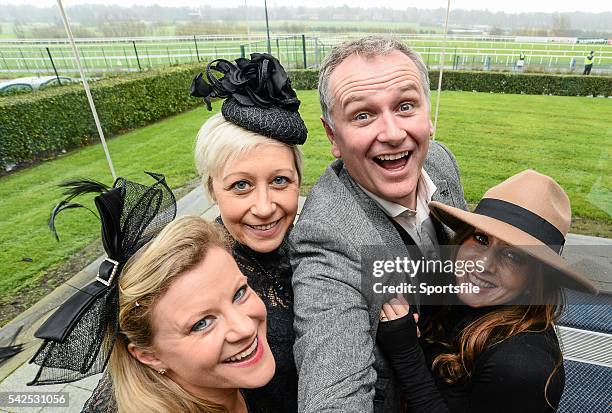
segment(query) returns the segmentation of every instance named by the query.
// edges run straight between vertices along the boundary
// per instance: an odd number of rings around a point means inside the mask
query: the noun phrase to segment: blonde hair
[[[281,142],[244,129],[228,121],[219,113],[209,118],[200,129],[196,138],[195,153],[195,159],[196,167],[206,194],[210,200],[214,200],[212,188],[212,177],[219,175],[228,161],[235,159],[255,148],[264,145],[272,145],[290,148],[293,154],[295,166],[300,183],[302,179],[303,156],[298,146],[285,144]]]
[[[190,394],[169,378],[143,364],[129,353],[128,344],[132,343],[137,347],[146,351],[152,350],[153,331],[152,326],[152,312],[157,300],[165,293],[176,278],[199,264],[211,248],[220,247],[229,252],[229,241],[224,232],[218,225],[207,222],[196,216],[186,216],[170,223],[160,234],[129,260],[121,275],[119,282],[119,323],[120,331],[113,349],[109,363],[109,369],[119,413],[136,412],[156,412],[219,413],[228,411],[224,407],[198,398]]]

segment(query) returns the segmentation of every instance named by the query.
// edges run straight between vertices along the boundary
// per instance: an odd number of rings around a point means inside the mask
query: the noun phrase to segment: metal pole
[[[104,49],[102,46],[101,50],[107,70],[109,72],[111,71],[105,54]]]
[[[26,71],[29,71],[29,68],[25,59],[25,57],[21,48],[19,48],[20,53],[26,69]]]
[[[2,57],[2,59],[5,65],[7,70],[9,70],[9,66],[3,54],[2,53],[1,51],[0,53],[0,57]]]
[[[448,30],[448,21],[450,9],[450,4],[451,0],[448,0],[447,5],[447,11],[445,20],[444,31],[443,44],[441,54],[441,62],[439,74],[437,94],[436,107],[434,121],[434,130],[432,140],[436,140],[437,128],[437,124],[439,112],[439,108],[441,96],[442,80],[444,64],[446,43]]]
[[[139,58],[135,41],[132,41],[138,66],[140,72],[142,69]]]
[[[200,62],[198,46],[195,34],[193,37],[194,39],[195,47],[196,51],[197,61]]]
[[[61,81],[58,74],[57,70],[50,52],[49,47],[46,47],[46,50],[48,54],[49,58],[50,61],[56,76],[59,85],[61,85]]]
[[[64,65],[64,69],[68,70],[68,65],[65,57],[61,48],[59,48],[60,56],[61,54],[61,59]]]
[[[125,58],[127,67],[128,69],[127,71],[129,72],[131,68],[130,64],[125,47],[123,45],[122,49],[123,48]]]
[[[46,61],[44,53],[42,49],[40,49],[41,59],[41,64],[44,71],[46,73],[48,68],[46,66]],[[38,65],[36,61],[35,60],[35,64],[38,70]],[[39,72],[43,72],[42,68]]]
[[[247,3],[246,0],[244,2],[244,3],[246,15],[245,18],[246,18],[247,32],[247,42],[250,42],[250,25],[248,17],[249,16],[248,11]]]
[[[267,5],[267,0],[264,0],[265,14],[266,23],[267,39],[267,50],[268,54],[271,54],[271,44],[269,26],[268,12]]]
[[[84,62],[85,70],[86,68],[88,72],[89,71],[89,67],[88,66],[86,57],[82,49],[81,51],[80,50],[81,54],[81,55],[83,59],[83,64]]]
[[[145,45],[145,51],[148,61],[149,64],[149,68],[150,70],[153,66],[151,61],[151,57],[149,51],[148,53],[148,49]]]
[[[304,69],[307,69],[307,65],[306,48],[306,43],[305,36],[306,35],[302,34],[302,41],[303,59]]]
[[[298,51],[296,41],[297,43],[297,37],[295,36],[293,36],[293,59],[295,63],[294,64],[295,66],[293,67],[297,68],[298,67],[297,62],[299,60],[298,55]]]
[[[69,38],[79,71],[81,78],[94,119],[106,157],[113,179],[116,180],[116,175],[101,125],[98,116],[90,89],[81,64],[78,52],[70,26],[62,4],[62,0],[57,0],[58,5],[63,21],[66,32]]]

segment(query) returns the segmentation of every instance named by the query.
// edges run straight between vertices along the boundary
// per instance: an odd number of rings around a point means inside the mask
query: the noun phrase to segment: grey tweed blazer
[[[370,301],[361,291],[361,247],[375,245],[392,248],[405,247],[400,235],[389,219],[373,200],[367,196],[349,175],[340,159],[330,165],[312,189],[289,238],[293,280],[296,341],[294,347],[295,359],[299,377],[298,403],[300,412],[397,412],[399,405],[399,398],[389,364],[379,351],[375,340],[381,304]],[[465,209],[466,205],[455,158],[447,148],[431,140],[424,167],[438,188],[432,199]],[[436,223],[439,237],[447,238],[453,234],[450,230]],[[444,244],[448,239],[439,239]]]

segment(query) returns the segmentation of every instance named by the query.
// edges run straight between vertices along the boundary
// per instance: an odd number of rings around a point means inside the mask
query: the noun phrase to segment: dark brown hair
[[[436,325],[427,341],[441,344],[448,348],[450,352],[438,355],[433,361],[432,368],[440,378],[449,384],[456,384],[469,379],[474,371],[477,359],[489,347],[525,332],[544,332],[552,328],[560,316],[563,308],[563,295],[560,287],[545,282],[544,274],[546,270],[545,266],[534,260],[531,267],[535,268],[530,287],[531,303],[527,304],[501,306],[475,319],[462,329],[451,343],[446,342],[441,338],[444,333],[442,317],[442,313],[431,321]],[[467,228],[457,234],[451,243],[459,245],[474,234],[474,228]],[[545,390],[545,397],[548,404],[552,406],[549,401],[546,393],[550,382],[562,363],[562,356],[559,350],[556,363],[546,383]]]

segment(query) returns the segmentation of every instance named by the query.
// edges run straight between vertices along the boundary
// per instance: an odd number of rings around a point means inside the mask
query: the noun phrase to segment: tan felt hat
[[[569,265],[560,255],[571,223],[571,211],[569,199],[563,189],[551,178],[532,170],[525,170],[511,177],[487,191],[473,212],[469,212],[434,201],[429,203],[429,208],[435,217],[457,232],[468,226],[476,228],[524,251],[531,256],[551,267],[560,278],[558,281],[565,287],[594,294],[598,292],[596,286],[587,278]]]

